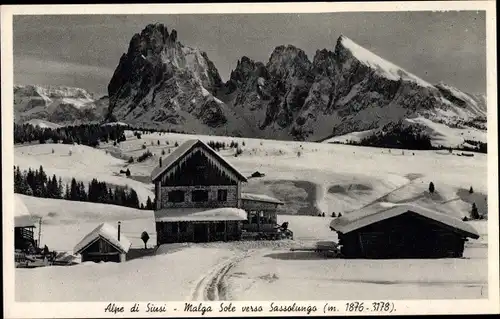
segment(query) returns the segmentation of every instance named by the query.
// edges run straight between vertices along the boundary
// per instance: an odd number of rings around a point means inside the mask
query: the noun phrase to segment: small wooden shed
[[[34,249],[36,245],[34,238],[34,228],[36,228],[31,215],[28,209],[24,203],[20,195],[15,194],[14,231],[14,237],[15,249],[22,250],[24,251],[33,248]]]
[[[402,205],[382,206],[378,205],[373,207],[344,215],[332,221],[329,228],[337,232],[342,255],[347,258],[445,258],[449,257],[456,258],[463,256],[464,244],[467,238],[478,239],[479,235],[473,227],[460,219],[438,212],[415,205]]]
[[[75,254],[80,254],[83,262],[89,261],[98,262],[104,261],[105,262],[122,262],[126,261],[126,255],[131,246],[130,241],[124,236],[120,234],[121,231],[119,223],[118,229],[106,223],[101,224],[88,234],[75,246],[74,251]]]

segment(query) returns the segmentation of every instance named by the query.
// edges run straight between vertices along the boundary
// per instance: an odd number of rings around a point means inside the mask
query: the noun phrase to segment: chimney
[[[121,229],[121,223],[122,222],[118,221],[118,241],[120,241]]]
[[[162,167],[162,157],[160,157],[159,160],[159,167]]]

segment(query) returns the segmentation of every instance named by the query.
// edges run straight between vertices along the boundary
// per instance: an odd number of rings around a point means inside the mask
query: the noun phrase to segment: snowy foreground
[[[435,299],[487,298],[487,221],[469,222],[482,237],[468,242],[462,259],[410,260],[360,260],[326,259],[309,252],[290,252],[291,247],[314,245],[318,241],[336,241],[336,234],[329,229],[330,217],[311,216],[323,211],[328,216],[333,212],[345,214],[374,202],[413,203],[460,218],[468,214],[472,202],[476,202],[480,213],[487,212],[487,162],[485,154],[477,154],[473,157],[461,157],[446,152],[426,151],[405,151],[327,144],[290,142],[211,136],[201,136],[204,141],[238,142],[244,153],[234,158],[234,149],[221,150],[222,154],[245,175],[258,171],[266,175],[262,178],[250,179],[242,190],[273,196],[285,202],[277,222],[288,221],[294,236],[294,241],[220,243],[167,245],[159,248],[155,255],[132,260],[121,264],[87,263],[69,267],[49,267],[34,269],[16,269],[15,294],[17,301],[66,301],[229,300],[310,300],[367,298],[396,299],[412,298]],[[143,134],[139,140],[129,132],[127,140],[116,147],[105,145],[100,150],[82,146],[54,145],[48,144],[15,147],[15,163],[23,169],[43,167],[48,174],[54,173],[66,180],[74,176],[88,182],[94,177],[112,184],[133,186],[142,201],[153,194],[148,178],[163,150],[173,149],[176,141],[180,143],[195,136],[175,134]],[[131,241],[133,249],[144,247],[139,235],[146,230],[150,236],[148,248],[156,243],[153,212],[110,205],[64,201],[23,196],[24,202],[33,215],[43,217],[41,244],[47,244],[51,250],[71,252],[76,244],[102,221],[114,225],[121,220],[123,234]],[[122,158],[136,157],[144,152],[143,143],[155,156],[142,163],[127,164]],[[436,193],[431,195],[426,191],[430,180],[436,185]],[[119,169],[131,169],[131,179],[119,174]],[[474,194],[467,193],[470,186],[474,188]]]
[[[130,301],[167,300],[172,301],[195,300],[293,300],[372,299],[374,291],[381,299],[454,299],[487,297],[487,250],[486,221],[471,223],[482,236],[479,240],[469,242],[463,259],[411,260],[361,260],[325,259],[311,252],[290,252],[291,247],[310,246],[319,240],[336,240],[336,235],[327,228],[331,218],[305,216],[280,216],[279,222],[288,221],[295,234],[295,241],[214,243],[206,244],[176,244],[160,246],[156,255],[132,260],[121,264],[109,263],[85,263],[69,267],[50,267],[34,269],[16,269],[16,301]],[[47,238],[49,233],[62,239],[58,248],[71,250],[73,245],[92,227],[89,223],[81,226],[64,227],[47,225],[44,229],[45,239],[56,247],[57,240]],[[154,232],[154,224],[146,219],[128,220],[122,227],[127,236],[138,234],[130,239],[133,247],[141,247],[139,236],[141,229]]]

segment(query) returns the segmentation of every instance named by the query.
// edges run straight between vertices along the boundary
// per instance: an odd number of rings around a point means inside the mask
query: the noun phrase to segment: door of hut
[[[209,231],[207,224],[203,223],[196,223],[192,226],[194,226],[194,242],[206,242],[208,241]]]
[[[208,241],[216,241],[217,239],[217,233],[216,229],[217,223],[213,222],[214,223],[209,223],[209,237]]]

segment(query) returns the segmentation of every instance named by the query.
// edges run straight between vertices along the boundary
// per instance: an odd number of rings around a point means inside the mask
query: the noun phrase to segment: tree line
[[[53,129],[54,128],[43,128],[29,124],[14,124],[14,144],[20,144],[38,141],[41,145],[49,141],[56,143],[62,142],[64,144],[80,144],[94,147],[98,146],[101,142],[106,143],[110,141],[121,142],[126,140],[125,133],[125,127],[120,125],[85,124],[74,126],[66,126]]]
[[[239,143],[234,141],[231,141],[231,143],[226,144],[226,142],[214,141],[210,141],[206,144],[215,150],[218,151],[221,149],[234,148],[238,149],[239,147]],[[242,146],[245,146],[245,144],[246,143],[242,142]]]
[[[406,126],[401,123],[390,124],[383,127],[381,131],[369,136],[362,138],[359,144],[363,146],[386,147],[397,149],[422,150],[429,150],[433,149],[430,138],[421,127],[415,126]]]
[[[154,128],[150,128],[138,126],[133,126],[129,125],[128,128],[130,130],[141,132],[143,133],[141,134],[160,133],[172,133],[183,134],[187,134],[189,133],[181,130],[171,129]],[[140,138],[139,135],[138,138]]]
[[[147,201],[145,206],[139,202],[138,196],[135,190],[127,187],[117,186],[112,187],[105,182],[94,179],[85,187],[85,183],[72,178],[70,183],[64,185],[61,178],[54,174],[49,178],[41,165],[39,169],[34,170],[30,169],[21,171],[19,166],[14,166],[14,192],[26,195],[44,198],[64,199],[66,200],[110,204],[140,209],[146,209],[151,210],[155,207],[153,201],[148,197]]]
[[[465,141],[466,143],[471,145],[473,147],[463,146],[459,149],[463,150],[468,151],[473,151],[481,153],[487,153],[487,143],[481,142],[482,141],[468,140],[466,139]]]
[[[396,123],[390,123],[386,125],[379,131],[374,134],[365,137],[358,141],[349,140],[344,143],[340,142],[330,142],[334,144],[347,144],[351,145],[376,147],[397,149],[420,150],[439,150],[446,149],[451,152],[453,149],[458,150],[483,153],[487,153],[487,143],[479,141],[465,139],[464,142],[470,145],[464,145],[453,147],[445,147],[441,145],[435,146],[432,145],[430,136],[425,132],[424,128],[419,125],[405,125],[401,122]]]

